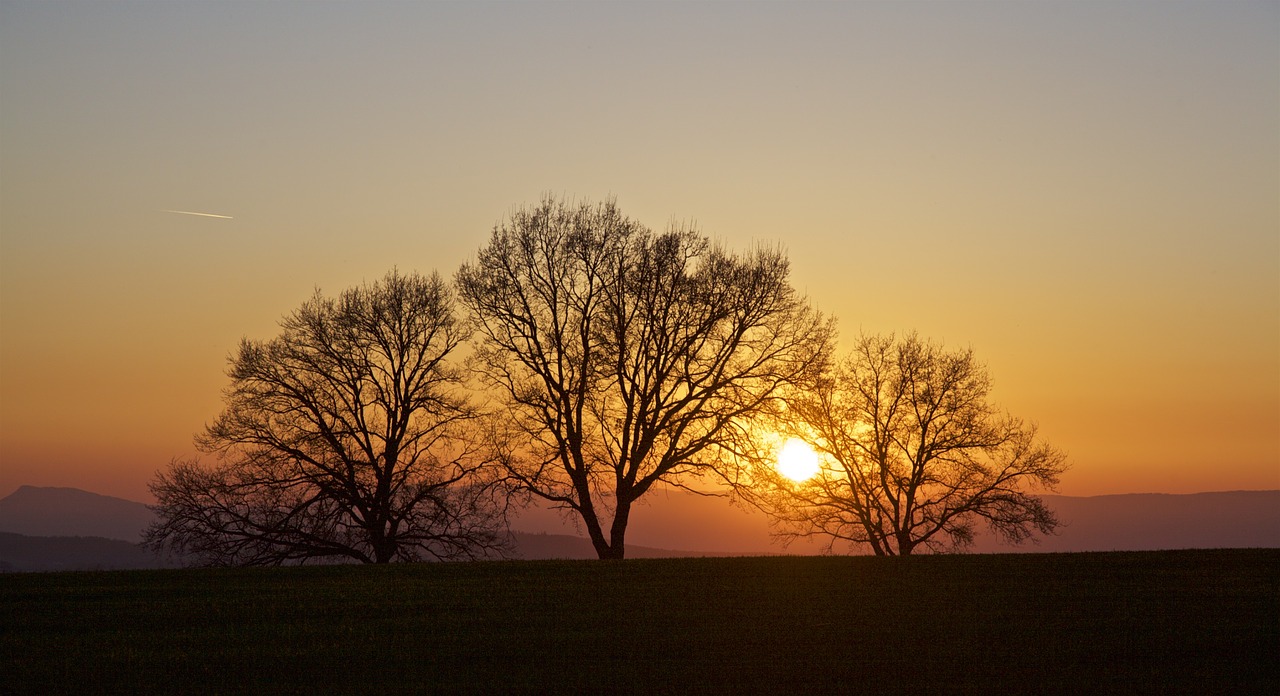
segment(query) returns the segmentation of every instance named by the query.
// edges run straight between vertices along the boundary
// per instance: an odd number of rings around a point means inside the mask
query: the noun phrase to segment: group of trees
[[[834,322],[813,309],[790,285],[788,259],[776,248],[732,254],[691,228],[673,226],[660,234],[624,216],[613,202],[575,204],[548,198],[501,221],[474,260],[462,266],[453,282],[397,272],[331,299],[318,294],[282,321],[280,336],[265,342],[245,340],[230,359],[224,411],[195,441],[213,461],[176,460],[152,482],[160,520],[147,531],[148,543],[215,564],[274,564],[336,558],[370,562],[481,557],[505,551],[507,510],[532,498],[564,510],[582,525],[601,558],[623,558],[633,505],[657,485],[729,490],[773,514],[784,536],[822,534],[887,554],[966,546],[980,520],[1014,542],[1057,525],[1027,484],[1052,486],[1066,465],[1060,452],[1037,440],[1034,429],[990,406],[988,374],[969,351],[950,352],[915,337],[863,337],[845,360],[834,358]],[[778,475],[766,442],[780,433],[804,438],[823,454],[818,474],[800,483]]]

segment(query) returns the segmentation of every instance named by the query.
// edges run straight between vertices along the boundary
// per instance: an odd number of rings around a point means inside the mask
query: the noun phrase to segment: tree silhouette
[[[788,262],[779,251],[760,249],[744,255],[728,254],[691,229],[673,227],[660,235],[623,216],[613,202],[574,205],[548,198],[535,207],[522,208],[494,229],[489,243],[457,273],[457,286],[481,339],[474,354],[476,370],[500,400],[500,418],[492,442],[513,480],[535,497],[572,511],[582,522],[600,558],[623,558],[627,526],[635,503],[659,482],[682,487],[698,476],[736,479],[734,452],[752,416],[774,407],[781,389],[816,372],[827,356],[832,327],[788,285]]]
[[[281,335],[267,342],[244,340],[229,361],[225,411],[196,438],[198,449],[217,456],[216,464],[176,460],[151,483],[159,519],[145,534],[151,547],[192,554],[202,563],[262,565],[337,557],[378,564],[395,560],[472,558],[503,547],[505,498],[495,487],[494,470],[478,455],[470,429],[476,415],[463,390],[463,373],[447,361],[467,336],[453,312],[454,296],[440,277],[392,272],[380,281],[344,291],[336,300],[317,295],[281,321]]]
[[[877,554],[907,555],[920,548],[932,550],[961,549],[971,544],[980,521],[1009,542],[1023,542],[1035,532],[1051,533],[1059,523],[1040,499],[1026,492],[1026,486],[1053,487],[1066,467],[1065,455],[1036,438],[1036,428],[989,405],[990,380],[985,367],[976,361],[971,350],[947,351],[912,334],[903,338],[862,336],[854,350],[811,389],[795,392],[788,401],[789,432],[812,443],[827,461],[816,476],[806,482],[789,482],[767,467],[756,471],[767,483],[756,496],[781,524],[785,537],[819,535],[867,546]]]

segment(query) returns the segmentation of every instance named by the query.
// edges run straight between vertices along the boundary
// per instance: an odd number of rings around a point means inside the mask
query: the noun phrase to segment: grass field
[[[1090,554],[962,555],[902,558],[802,557],[518,562],[0,575],[0,691],[8,693],[566,693],[1280,693],[1280,549]]]

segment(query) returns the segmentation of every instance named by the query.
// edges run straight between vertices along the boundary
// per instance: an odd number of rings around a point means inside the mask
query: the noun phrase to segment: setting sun
[[[778,453],[777,470],[785,477],[797,483],[811,478],[817,474],[819,470],[818,456],[809,444],[797,438],[789,438],[781,446]]]

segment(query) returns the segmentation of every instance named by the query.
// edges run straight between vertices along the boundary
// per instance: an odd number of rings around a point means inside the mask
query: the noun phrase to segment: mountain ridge
[[[1016,546],[1004,544],[988,533],[980,533],[971,551],[980,553],[1097,551],[1251,547],[1280,548],[1280,490],[1206,492],[1189,494],[1135,493],[1082,496],[1042,495],[1064,524],[1057,534]],[[67,487],[23,486],[0,500],[0,546],[0,570],[56,570],[177,565],[176,561],[160,559],[136,543],[156,514],[143,503]],[[770,537],[768,517],[758,511],[730,505],[725,499],[697,495],[683,491],[663,491],[644,504],[632,519],[627,548],[629,558],[656,557],[805,554],[825,553],[824,542],[803,539],[784,548]],[[575,530],[560,511],[534,507],[524,510],[512,523],[517,558],[595,558],[590,541]]]
[[[60,537],[93,536],[120,540],[135,543],[141,540],[141,534],[154,518],[154,513],[143,503],[68,487],[44,487],[24,485],[0,500],[0,531],[31,536],[49,536]]]

